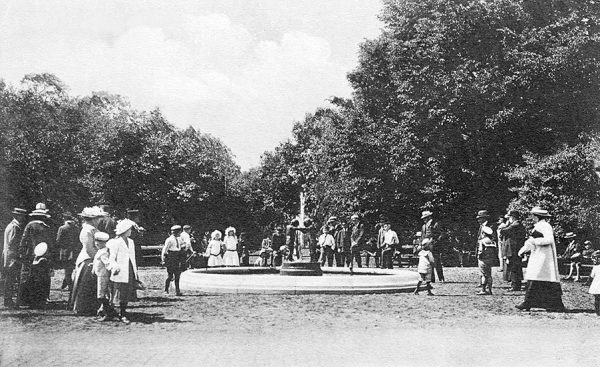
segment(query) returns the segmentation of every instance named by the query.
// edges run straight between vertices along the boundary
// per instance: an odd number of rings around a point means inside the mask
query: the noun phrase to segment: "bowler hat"
[[[489,214],[487,210],[480,210],[481,211],[478,211],[476,219],[477,218],[489,218]]]

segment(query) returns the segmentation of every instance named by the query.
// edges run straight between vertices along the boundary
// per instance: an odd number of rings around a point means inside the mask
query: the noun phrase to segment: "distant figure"
[[[74,217],[69,212],[64,214],[65,219],[64,223],[58,230],[56,240],[56,244],[59,251],[59,261],[62,268],[64,268],[64,278],[62,282],[61,289],[68,288],[70,292],[73,286],[72,275],[75,268],[75,261],[77,253],[80,248],[79,236],[80,228],[77,227]]]
[[[364,224],[360,220],[359,214],[355,214],[351,216],[351,220],[352,224],[350,237],[351,241],[351,256],[350,269],[353,269],[354,260],[356,260],[358,268],[362,268],[361,253],[362,249],[364,245],[364,241],[365,233]]]
[[[221,235],[220,231],[216,230],[211,233],[211,239],[208,244],[206,250],[205,255],[208,259],[207,263],[207,267],[220,267],[224,265],[223,260],[221,256],[221,249],[223,244],[221,240]]]
[[[166,239],[162,250],[161,257],[162,264],[165,264],[168,275],[166,281],[165,279],[164,293],[168,295],[170,283],[174,280],[177,297],[181,295],[179,284],[180,277],[185,265],[186,252],[185,243],[180,236],[182,232],[182,227],[179,225],[175,225],[171,227],[171,235]]]
[[[570,266],[569,274],[563,279],[568,280],[573,279],[573,275],[574,269],[576,274],[574,280],[579,282],[580,278],[580,270],[581,264],[583,257],[583,246],[575,239],[576,235],[572,232],[565,233],[564,239],[570,240],[569,244],[568,244],[566,249],[561,258],[569,262]]]
[[[427,210],[422,212],[421,218],[424,223],[421,230],[422,234],[422,244],[428,244],[435,259],[435,271],[432,275],[432,282],[435,282],[435,274],[436,272],[441,283],[445,281],[443,270],[442,255],[442,233],[438,222],[433,219],[433,213]]]
[[[399,240],[396,232],[391,229],[390,221],[385,220],[382,227],[383,231],[383,241],[381,245],[382,268],[387,269],[393,269],[393,257],[395,249],[399,242]]]
[[[272,244],[271,239],[267,236],[262,240],[261,244],[261,248],[259,254],[259,260],[260,258],[259,266],[263,267],[267,267],[268,266],[268,262],[271,257],[272,251]]]
[[[240,263],[238,253],[238,239],[236,235],[236,231],[234,227],[228,227],[225,231],[225,237],[223,241],[225,249],[225,252],[223,256],[223,262],[225,266],[232,266],[236,267],[240,266]]]
[[[293,256],[295,248],[297,241],[297,232],[299,224],[299,220],[294,218],[286,228],[286,232],[285,234],[287,251],[286,261],[294,261]]]
[[[283,257],[283,253],[280,249],[286,245],[286,237],[283,231],[283,227],[279,225],[275,227],[275,231],[271,239],[272,252],[272,256],[271,263],[273,267],[281,266]]]
[[[30,277],[24,283],[23,295],[24,303],[29,304],[32,309],[41,309],[46,308],[47,298],[50,291],[51,275],[52,269],[49,261],[47,257],[48,245],[44,242],[37,244],[34,250],[34,259],[32,263]]]
[[[19,246],[25,224],[24,222],[27,210],[19,208],[14,208],[12,212],[13,216],[13,220],[9,223],[5,229],[4,234],[3,261],[1,265],[5,281],[4,296],[4,306],[8,308],[15,308],[14,298],[13,300],[19,282],[20,264],[19,259]]]
[[[479,245],[477,255],[479,268],[481,275],[481,291],[476,295],[492,295],[492,287],[493,283],[492,274],[492,267],[497,256],[497,246],[493,239],[494,232],[492,228],[486,226],[482,228],[483,236],[479,241]]]
[[[526,229],[520,221],[521,215],[517,210],[510,210],[508,214],[508,220],[506,225],[499,229],[500,232],[504,238],[503,249],[502,255],[506,264],[512,291],[520,291],[523,277],[522,264],[521,258],[518,254],[519,250],[524,244],[526,237]]]
[[[326,261],[328,267],[333,267],[333,260],[335,248],[335,240],[333,236],[329,232],[329,226],[323,226],[322,230],[322,234],[319,236],[318,243],[321,249],[321,266],[324,266]]]
[[[596,315],[600,316],[600,251],[595,251],[593,255],[592,254],[592,259],[594,266],[592,269],[590,276],[590,279],[592,279],[591,284],[589,289],[589,293],[594,295],[594,307]]]
[[[250,259],[249,245],[247,242],[246,233],[242,232],[239,237],[239,241],[237,246],[239,261],[241,266],[249,266],[249,257]]]
[[[94,234],[95,246],[98,251],[94,257],[93,264],[93,272],[96,276],[97,280],[97,301],[99,305],[96,315],[98,317],[97,321],[105,321],[116,315],[116,313],[111,305],[111,301],[113,290],[112,282],[110,280],[112,266],[110,262],[110,257],[109,250],[106,245],[110,238],[109,234],[102,232],[97,232]]]

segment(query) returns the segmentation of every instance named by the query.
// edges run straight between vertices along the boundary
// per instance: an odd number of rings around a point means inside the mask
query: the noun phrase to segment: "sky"
[[[381,8],[380,0],[111,0],[1,0],[0,5],[0,78],[16,86],[26,73],[51,72],[69,86],[71,96],[87,95],[96,90],[125,96],[137,110],[149,110],[159,107],[168,121],[181,128],[190,126],[219,138],[231,149],[238,164],[244,169],[260,165],[260,155],[290,137],[293,124],[318,108],[328,105],[327,99],[333,96],[350,97],[352,92],[345,75],[356,67],[359,44],[378,35],[382,26],[377,17]]]

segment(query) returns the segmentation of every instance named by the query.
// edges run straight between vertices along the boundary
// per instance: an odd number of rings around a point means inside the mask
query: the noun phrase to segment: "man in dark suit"
[[[65,222],[58,230],[56,240],[56,244],[59,251],[59,256],[60,266],[64,268],[64,278],[61,286],[61,290],[67,288],[72,291],[73,280],[72,282],[72,274],[75,268],[75,261],[81,246],[79,239],[80,230],[77,226],[74,218],[70,213],[66,213],[63,215],[65,218]]]
[[[0,264],[5,281],[4,294],[4,306],[11,308],[15,307],[13,298],[19,281],[19,273],[20,269],[18,259],[19,244],[25,224],[24,221],[27,211],[20,208],[16,208],[12,211],[13,219],[6,227],[4,233],[4,243],[2,261]]]
[[[427,210],[422,212],[421,218],[424,222],[421,232],[421,245],[429,244],[435,261],[435,271],[432,272],[432,277],[431,282],[435,282],[435,274],[436,272],[440,281],[444,282],[445,280],[443,272],[442,255],[442,244],[441,239],[443,235],[438,222],[433,219],[433,213]]]
[[[499,228],[499,233],[504,237],[503,248],[503,258],[507,264],[507,269],[511,283],[511,287],[512,291],[521,291],[521,282],[523,278],[522,265],[521,257],[518,254],[519,249],[522,247],[526,239],[527,235],[526,229],[520,221],[520,213],[515,210],[510,210],[508,214],[508,222],[506,225]]]

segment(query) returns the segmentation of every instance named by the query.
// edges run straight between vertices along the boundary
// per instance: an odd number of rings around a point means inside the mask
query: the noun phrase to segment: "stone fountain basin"
[[[179,287],[183,290],[199,292],[210,294],[236,293],[243,294],[356,294],[393,293],[413,291],[419,279],[419,274],[415,270],[395,269],[356,268],[352,272],[347,268],[323,267],[323,276],[314,277],[294,276],[279,276],[279,269],[254,267],[226,267],[222,268],[194,269],[185,271],[181,276]]]

